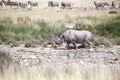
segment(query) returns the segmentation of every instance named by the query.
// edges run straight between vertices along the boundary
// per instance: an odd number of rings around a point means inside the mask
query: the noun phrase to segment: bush
[[[81,23],[77,23],[76,22],[75,27],[74,29],[79,30],[88,30],[92,31],[92,26]]]
[[[120,41],[120,17],[117,17],[116,19],[111,22],[107,23],[101,24],[95,27],[96,29],[97,34],[106,38],[110,38],[108,39],[114,44],[118,44],[119,46],[120,42],[119,39]]]
[[[109,37],[116,37],[120,36],[120,31],[119,33],[120,29],[120,26],[119,28],[120,22],[119,23],[117,22],[113,22],[115,23],[110,23],[98,25],[96,28],[96,29],[98,33],[96,33],[102,36]]]

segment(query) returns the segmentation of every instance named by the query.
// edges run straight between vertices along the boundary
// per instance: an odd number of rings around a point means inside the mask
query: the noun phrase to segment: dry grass
[[[79,23],[80,24],[89,25],[93,27],[99,24],[104,23],[110,22],[112,20],[117,16],[117,14],[115,15],[111,15],[107,13],[110,11],[102,10],[104,11],[93,10],[89,10],[85,11],[80,9],[64,10],[60,10],[59,8],[53,8],[53,9],[46,7],[47,8],[43,8],[39,7],[41,8],[36,8],[31,11],[21,10],[20,9],[11,11],[12,10],[8,11],[10,10],[4,10],[0,12],[0,15],[2,15],[0,18],[0,22],[10,23],[17,24],[21,24],[34,25],[32,26],[37,27],[40,25],[36,24],[36,23],[40,21],[44,21],[48,23],[56,25],[56,27],[59,25],[63,24],[64,25],[68,25],[75,26]]]
[[[10,68],[5,71],[1,77],[0,75],[0,80],[120,80],[120,69],[119,65],[79,65],[71,64],[69,63],[68,65],[56,66],[53,64],[46,64],[45,62],[45,64],[38,66],[24,67],[16,66],[18,67],[14,66],[10,66]]]
[[[115,65],[110,64],[106,65],[100,64],[92,64],[88,63],[90,64],[84,63],[86,64],[81,64],[71,63],[71,61],[68,61],[67,64],[48,63],[41,63],[40,65],[28,66],[24,66],[16,64],[12,62],[10,56],[5,53],[1,52],[0,53],[0,80],[120,80],[120,64],[113,64]]]
[[[0,17],[0,19],[5,21],[7,17],[8,18],[11,19],[13,23],[21,23],[19,19],[22,19],[23,22],[23,24],[27,17],[28,21],[27,23],[30,24],[28,23],[33,23],[39,20],[43,20],[51,23],[63,23],[67,25],[75,25],[73,24],[77,22],[84,23],[92,24],[94,23],[89,20],[85,18],[90,17],[96,17],[96,18],[101,20],[104,21],[109,20],[113,18],[113,15],[108,15],[108,11],[110,10],[97,11],[99,10],[94,10],[95,6],[94,8],[93,0],[88,0],[82,1],[84,0],[77,1],[69,0],[71,1],[66,0],[66,2],[69,2],[74,3],[73,7],[75,7],[75,8],[71,10],[67,9],[66,10],[62,10],[59,8],[48,8],[47,5],[47,1],[49,0],[41,1],[43,0],[38,0],[38,1],[40,4],[38,8],[33,8],[32,11],[28,11],[27,9],[20,9],[22,8],[16,9],[12,9],[7,7],[6,9],[6,7],[2,9],[1,10],[0,15],[3,15],[1,16]],[[105,0],[110,3],[112,1],[110,0]],[[63,0],[57,0],[56,1],[60,2]],[[97,1],[100,2],[104,0],[99,0],[101,1]],[[89,8],[93,8],[93,10],[92,10]],[[20,0],[18,1],[22,1],[24,0]],[[96,22],[100,23],[99,21]],[[83,9],[86,8],[86,10]],[[104,18],[105,17],[107,18]]]

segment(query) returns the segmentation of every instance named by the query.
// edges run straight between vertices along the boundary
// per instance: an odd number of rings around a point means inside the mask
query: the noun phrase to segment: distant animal
[[[38,3],[36,2],[28,1],[28,4],[32,6],[33,7],[39,6],[38,5]]]
[[[48,1],[48,7],[55,7],[55,6],[59,7],[59,3],[54,1]]]
[[[0,4],[1,8],[3,4],[1,0]]]
[[[5,2],[5,5],[8,6],[12,7],[12,6],[16,7],[14,6],[19,6],[19,3],[18,2],[14,2],[10,0],[6,1],[8,2]]]
[[[113,0],[112,3],[112,8],[115,8],[115,4]]]
[[[68,2],[61,2],[61,8],[64,8],[62,9],[67,8],[71,8],[72,6],[72,4]]]
[[[27,3],[21,3],[20,1],[19,6],[22,8],[26,8],[27,7]]]
[[[94,4],[97,10],[99,8],[103,9],[104,8],[104,4],[102,3],[98,3],[95,1],[94,0]]]
[[[107,2],[103,2],[104,6],[110,6]]]
[[[5,6],[8,6],[12,7],[12,4],[10,0],[6,1],[8,2],[5,2]]]
[[[78,49],[78,47],[76,46],[76,43],[81,44],[83,45],[84,43],[87,43],[89,47],[89,48],[92,48],[92,41],[93,41],[93,36],[91,32],[86,30],[81,30],[81,31],[78,31],[78,30],[68,30],[59,36],[60,40],[58,42],[55,43],[60,44],[64,42],[66,42],[67,43],[67,46],[66,46],[68,50],[70,48],[70,45],[72,43],[74,45],[75,49]],[[60,41],[61,40],[61,41]]]
[[[0,2],[0,6],[3,7],[1,6],[5,5],[5,1],[3,0],[1,1]]]
[[[11,5],[14,6],[19,6],[19,3],[15,2],[11,2]]]

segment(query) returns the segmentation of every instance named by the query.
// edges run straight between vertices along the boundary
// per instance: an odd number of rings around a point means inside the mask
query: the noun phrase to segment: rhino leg
[[[72,43],[77,51],[78,48],[79,47],[77,47],[75,42],[72,42]]]
[[[86,40],[87,45],[88,43],[89,48],[92,48],[92,42],[90,40]]]
[[[67,49],[71,49],[70,44],[72,43],[75,47],[76,49],[76,44],[70,41],[68,41],[66,47]]]
[[[66,48],[69,49],[70,49],[70,42],[67,42],[67,44]]]

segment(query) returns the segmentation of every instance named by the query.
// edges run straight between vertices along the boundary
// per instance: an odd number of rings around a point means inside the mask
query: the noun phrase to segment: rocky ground
[[[61,47],[59,48],[41,47],[29,48],[24,47],[24,45],[16,46],[18,47],[13,47],[5,45],[0,45],[0,50],[9,53],[15,63],[17,63],[23,66],[32,65],[38,65],[46,62],[47,63],[54,63],[55,65],[59,65],[66,64],[70,62],[70,63],[81,64],[79,65],[84,64],[89,64],[87,65],[97,64],[106,64],[104,65],[113,64],[120,64],[120,46],[116,45],[115,45],[111,47],[105,48],[107,47],[101,46],[97,47],[90,50],[91,49],[82,48],[78,50],[76,50],[72,49],[68,50],[63,47],[62,49]]]

